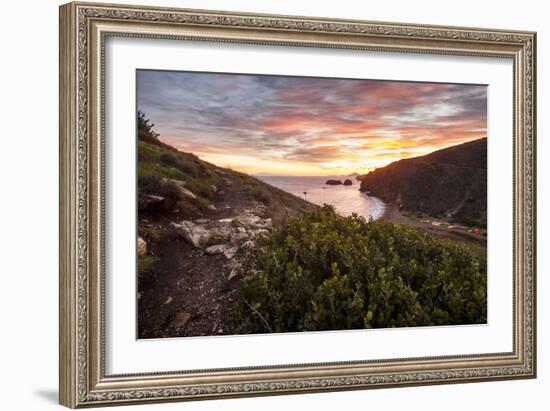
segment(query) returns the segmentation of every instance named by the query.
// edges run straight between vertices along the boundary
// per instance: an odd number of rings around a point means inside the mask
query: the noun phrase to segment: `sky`
[[[250,174],[279,175],[347,175],[355,172],[363,174],[400,159],[423,155],[442,148],[487,136],[487,86],[473,85],[260,75],[137,70],[137,106],[154,123],[161,140],[181,151],[190,152],[211,163]]]

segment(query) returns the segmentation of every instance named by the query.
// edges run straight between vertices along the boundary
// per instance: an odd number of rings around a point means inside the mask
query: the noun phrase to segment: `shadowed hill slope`
[[[472,226],[487,227],[487,138],[482,139],[446,148],[423,156],[401,160],[373,171],[362,177],[360,189],[382,199],[386,202],[408,211],[421,212]]]

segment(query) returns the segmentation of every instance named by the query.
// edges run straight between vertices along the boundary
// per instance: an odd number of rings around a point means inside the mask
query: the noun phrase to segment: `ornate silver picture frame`
[[[60,7],[60,403],[71,408],[135,403],[208,399],[277,394],[284,394],[527,378],[536,377],[536,172],[536,34],[529,32],[358,21],[319,19],[314,18],[84,3],[70,3]],[[513,226],[513,330],[511,351],[481,354],[278,365],[270,365],[270,358],[265,358],[265,366],[243,367],[111,375],[106,373],[105,256],[105,180],[105,42],[116,37],[247,44],[271,46],[327,48],[434,55],[469,56],[507,59],[513,63],[513,113]]]

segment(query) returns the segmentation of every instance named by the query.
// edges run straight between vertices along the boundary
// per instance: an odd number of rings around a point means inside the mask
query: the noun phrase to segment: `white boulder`
[[[137,252],[138,256],[145,256],[147,253],[147,243],[142,237],[138,236],[137,243]]]

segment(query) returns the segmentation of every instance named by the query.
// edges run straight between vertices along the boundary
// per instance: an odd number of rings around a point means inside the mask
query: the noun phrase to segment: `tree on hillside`
[[[154,131],[154,123],[150,122],[150,121],[142,111],[138,110],[137,124],[138,126],[138,138],[145,141],[152,142],[158,141],[159,134]]]

